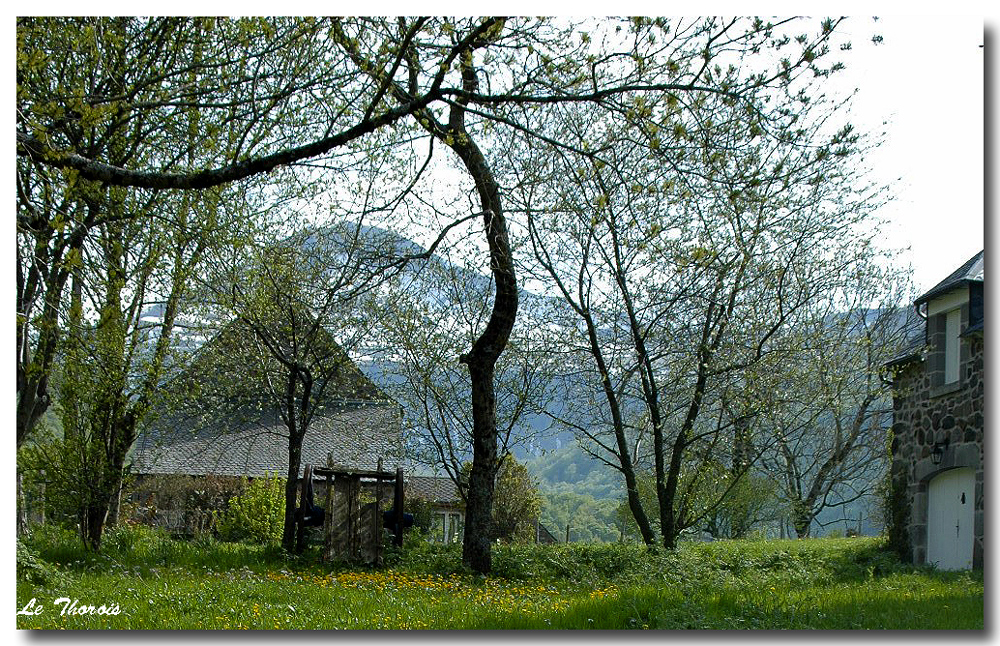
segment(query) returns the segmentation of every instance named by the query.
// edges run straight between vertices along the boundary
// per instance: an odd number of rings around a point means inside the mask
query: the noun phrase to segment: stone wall
[[[931,350],[925,359],[917,359],[897,367],[894,379],[894,417],[892,451],[893,456],[892,475],[895,485],[904,487],[903,501],[907,508],[897,517],[902,519],[910,559],[919,565],[926,562],[927,538],[927,498],[929,481],[944,470],[960,467],[972,467],[976,472],[973,566],[981,570],[983,563],[983,498],[984,368],[983,337],[979,333],[962,338],[960,348],[960,378],[957,384],[942,385],[940,375],[943,368],[942,353],[933,351],[935,347],[943,347],[941,326],[932,317],[928,322],[928,339]],[[935,443],[947,444],[940,465],[933,464],[931,453]],[[962,330],[968,323],[968,305],[962,311]]]

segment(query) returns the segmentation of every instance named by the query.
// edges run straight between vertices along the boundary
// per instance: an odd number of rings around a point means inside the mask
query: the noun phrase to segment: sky
[[[984,247],[984,81],[983,18],[950,16],[884,16],[875,21],[870,17],[851,19],[844,27],[852,39],[853,51],[840,82],[858,87],[854,112],[857,125],[878,132],[886,120],[884,143],[870,160],[882,181],[894,181],[896,199],[879,212],[892,221],[882,242],[890,248],[909,248],[902,258],[913,265],[913,284],[919,293],[925,292]],[[883,42],[876,46],[871,41],[871,34],[881,34]]]

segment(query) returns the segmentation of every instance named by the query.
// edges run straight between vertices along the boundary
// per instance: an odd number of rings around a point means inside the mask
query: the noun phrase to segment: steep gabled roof
[[[287,476],[287,429],[277,412],[273,399],[265,394],[262,368],[241,355],[251,333],[238,319],[224,328],[196,354],[183,374],[166,386],[168,407],[157,414],[137,438],[132,466],[134,474],[219,475],[261,477],[268,475]],[[300,476],[305,464],[326,466],[329,452],[337,464],[363,469],[374,469],[380,457],[389,463],[401,458],[400,408],[366,377],[336,342],[325,331],[316,345],[324,355],[333,358],[329,379],[303,440]]]
[[[258,361],[248,361],[248,339],[253,338],[254,332],[243,319],[236,319],[224,327],[198,350],[184,372],[175,380],[174,389],[190,389],[191,382],[203,384],[231,381],[227,386],[251,385],[255,382],[264,378]],[[334,367],[324,391],[324,401],[340,402],[389,401],[389,397],[376,386],[358,367],[327,331],[319,327],[317,337],[311,344],[312,353],[325,355],[324,365]]]
[[[960,286],[973,282],[984,282],[984,251],[980,251],[960,267],[930,290],[914,301],[918,306],[936,297],[944,294]]]

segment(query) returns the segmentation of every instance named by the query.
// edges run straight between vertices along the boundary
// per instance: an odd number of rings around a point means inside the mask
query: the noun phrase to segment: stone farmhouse
[[[980,252],[913,303],[926,323],[924,333],[905,354],[888,364],[893,378],[894,408],[891,473],[893,494],[893,542],[913,564],[933,564],[944,570],[983,568],[984,551],[984,252]]]

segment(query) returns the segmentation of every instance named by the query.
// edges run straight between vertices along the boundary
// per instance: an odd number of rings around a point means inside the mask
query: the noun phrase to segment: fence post
[[[403,546],[403,511],[404,503],[403,480],[403,471],[401,467],[397,467],[396,473],[394,493],[394,528],[394,544],[400,548]]]
[[[375,565],[381,565],[382,561],[381,553],[382,549],[382,504],[381,475],[383,464],[382,459],[380,456],[377,461],[376,476],[376,499],[374,516],[373,521],[373,538],[375,546]]]

